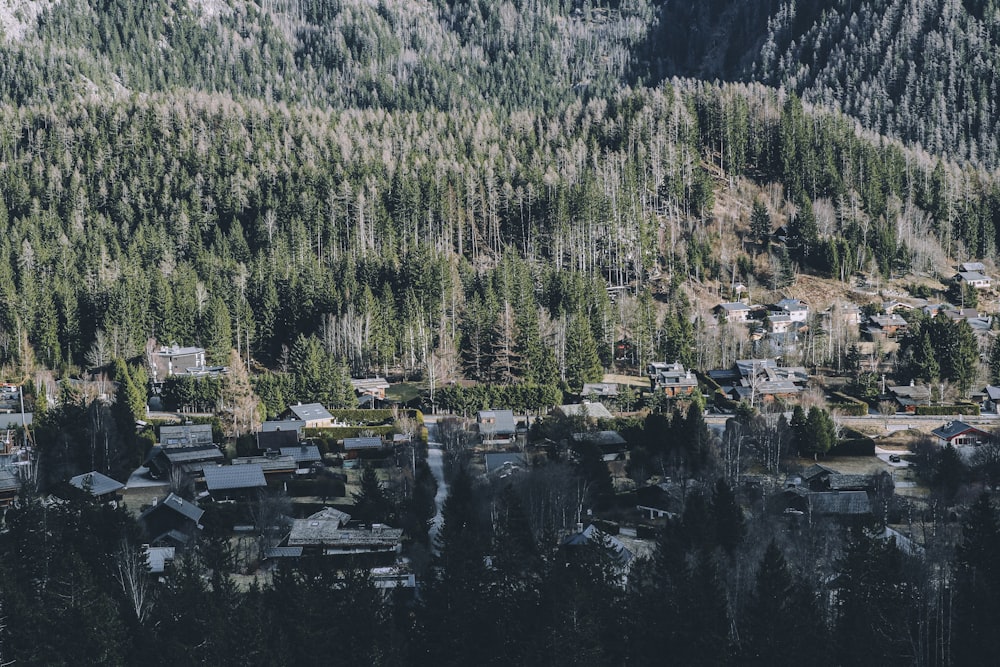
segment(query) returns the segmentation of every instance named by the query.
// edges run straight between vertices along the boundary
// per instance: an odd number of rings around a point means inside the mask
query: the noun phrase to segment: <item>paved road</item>
[[[435,497],[436,511],[429,529],[429,534],[433,550],[437,554],[437,537],[443,522],[442,508],[448,492],[443,470],[443,453],[440,443],[435,440],[437,433],[437,423],[428,423],[429,443],[427,461],[430,469],[438,485],[437,492]]]

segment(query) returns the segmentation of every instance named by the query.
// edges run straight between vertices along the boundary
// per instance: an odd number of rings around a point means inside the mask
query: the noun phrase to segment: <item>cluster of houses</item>
[[[138,517],[145,536],[148,562],[153,573],[162,573],[165,567],[193,541],[202,529],[203,503],[255,503],[267,488],[281,488],[294,480],[312,478],[325,464],[319,448],[304,438],[304,429],[343,425],[320,404],[297,404],[288,408],[277,420],[265,422],[255,436],[258,453],[227,459],[218,443],[214,440],[211,424],[161,425],[158,441],[127,486],[95,470],[69,479],[67,484],[104,502],[117,503],[131,492],[142,493],[164,489]],[[350,514],[333,507],[326,507],[306,518],[292,520],[280,537],[269,540],[262,552],[264,565],[291,558],[316,555],[345,559],[370,567],[379,587],[413,586],[412,575],[400,560],[403,530],[384,525],[364,525],[352,520]],[[389,455],[395,443],[378,437],[350,437],[342,439],[343,459]],[[11,481],[10,499],[15,495],[21,483],[15,476]],[[4,469],[0,466],[0,499],[4,492]]]
[[[749,326],[751,341],[768,341],[777,354],[792,352],[797,348],[801,335],[807,331],[810,317],[810,307],[801,299],[785,298],[774,304],[751,304],[744,287],[740,285],[740,290],[734,290],[737,301],[717,304],[712,311],[720,320]],[[835,319],[847,325],[858,326],[860,334],[873,341],[894,339],[906,334],[908,321],[900,313],[918,308],[932,318],[941,312],[950,319],[967,321],[975,333],[983,335],[990,331],[993,319],[963,304],[956,306],[945,303],[933,303],[923,299],[912,299],[908,301],[891,300],[881,304],[880,312],[865,316],[856,304],[847,303],[837,304],[817,315],[821,318],[831,320]],[[974,288],[978,291],[992,289],[992,283],[982,262],[967,262],[959,265],[958,270],[951,278],[953,283]]]

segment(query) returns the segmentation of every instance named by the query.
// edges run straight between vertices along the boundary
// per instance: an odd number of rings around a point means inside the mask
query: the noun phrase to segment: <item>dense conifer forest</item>
[[[421,382],[424,404],[467,413],[502,402],[520,413],[547,409],[613,367],[616,342],[628,338],[636,369],[663,358],[699,369],[729,365],[746,352],[724,324],[709,327],[691,294],[742,281],[776,294],[803,273],[841,284],[913,273],[935,275],[954,257],[996,260],[1000,231],[996,91],[1000,11],[991,0],[729,1],[213,0],[9,2],[0,12],[0,363],[4,380],[21,384],[35,413],[41,492],[86,469],[127,474],[141,459],[133,425],[145,412],[143,355],[152,341],[204,347],[210,363],[229,366],[227,379],[167,383],[166,402],[203,409],[227,405],[226,435],[236,438],[296,401],[355,408],[348,378],[380,374]],[[120,664],[743,664],[986,664],[1000,617],[1000,516],[988,494],[957,508],[949,479],[935,479],[934,509],[912,520],[941,533],[926,549],[894,538],[884,524],[907,509],[886,504],[873,522],[847,528],[805,520],[786,531],[752,492],[732,486],[731,461],[694,402],[612,424],[637,443],[633,463],[685,481],[684,511],[664,521],[653,553],[622,576],[620,555],[601,534],[583,549],[560,546],[560,533],[585,509],[609,504],[611,481],[598,451],[581,449],[506,485],[471,478],[460,451],[448,451],[449,495],[438,540],[428,537],[434,485],[425,463],[414,457],[416,488],[408,497],[378,497],[372,517],[404,522],[422,582],[416,597],[377,588],[367,572],[307,559],[254,580],[237,570],[219,515],[208,514],[203,535],[163,582],[146,578],[134,516],[80,496],[47,504],[25,491],[0,533],[0,664]],[[979,360],[971,334],[958,325],[917,318],[903,348],[900,376],[950,380],[967,392]],[[775,436],[778,455],[788,450],[795,428],[813,428],[828,449],[829,415],[798,410],[801,422],[762,426],[762,415],[741,414],[738,424]],[[92,370],[116,385],[111,404],[81,396],[67,383],[51,395],[52,379],[87,377]],[[858,365],[857,351],[819,344],[810,347],[810,366]],[[536,435],[563,442],[575,426],[546,420]],[[780,222],[788,242],[768,242]]]

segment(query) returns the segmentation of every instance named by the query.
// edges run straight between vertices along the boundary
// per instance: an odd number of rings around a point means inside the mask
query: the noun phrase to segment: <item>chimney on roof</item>
[[[915,383],[913,379],[911,379],[910,384],[911,387],[914,387],[915,385]]]

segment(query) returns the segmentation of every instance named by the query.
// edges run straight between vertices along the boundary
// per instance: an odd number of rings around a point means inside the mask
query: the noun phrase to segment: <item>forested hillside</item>
[[[327,110],[191,93],[0,109],[0,188],[5,235],[0,243],[3,363],[57,368],[88,363],[88,352],[102,358],[140,354],[147,338],[202,343],[220,363],[237,347],[274,368],[298,336],[315,337],[357,372],[397,365],[430,372],[431,362],[475,379],[551,381],[574,374],[575,350],[593,347],[606,366],[615,337],[624,328],[637,340],[643,360],[654,357],[679,336],[658,333],[655,309],[612,307],[605,286],[632,283],[648,298],[649,273],[662,270],[675,279],[728,277],[732,268],[715,250],[725,230],[713,213],[713,192],[734,177],[781,184],[799,213],[791,220],[798,262],[838,278],[873,267],[884,273],[928,261],[921,253],[930,233],[951,249],[985,257],[995,248],[999,196],[994,180],[857,133],[851,123],[835,115],[806,112],[798,101],[759,87],[715,87],[681,83],[659,89],[622,90],[602,99],[566,100],[556,112]],[[729,260],[765,282],[772,270],[755,268],[748,255],[733,247]],[[836,209],[836,219],[816,222],[810,202],[824,200]]]
[[[808,102],[839,109],[858,119],[869,129],[920,145],[928,151],[996,167],[1000,162],[997,113],[997,74],[1000,63],[1000,11],[993,0],[826,0],[821,2],[758,0],[751,2],[720,0],[696,3],[672,1],[663,3],[659,23],[646,53],[654,76],[687,75],[761,81],[797,92]]]

